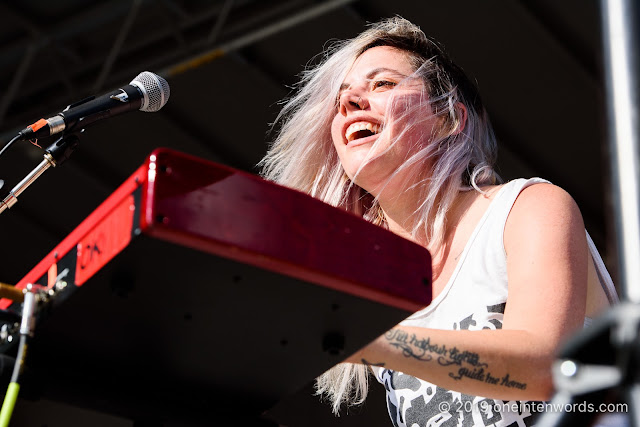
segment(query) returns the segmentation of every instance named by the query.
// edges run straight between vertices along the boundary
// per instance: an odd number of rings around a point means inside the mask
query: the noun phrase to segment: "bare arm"
[[[518,198],[509,216],[505,230],[504,242],[506,251],[509,292],[502,330],[454,331],[398,326],[351,357],[349,362],[377,364],[412,375],[446,388],[469,394],[505,399],[546,400],[552,393],[550,367],[557,348],[564,338],[582,325],[585,313],[587,265],[588,256],[583,223],[579,210],[569,195],[559,188],[548,184],[537,184],[524,190]]]

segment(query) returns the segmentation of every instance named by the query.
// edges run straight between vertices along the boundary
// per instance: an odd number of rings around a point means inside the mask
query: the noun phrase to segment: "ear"
[[[461,102],[457,102],[454,107],[459,121],[459,125],[457,129],[451,135],[456,135],[462,132],[466,126],[467,116],[467,109],[465,105]]]

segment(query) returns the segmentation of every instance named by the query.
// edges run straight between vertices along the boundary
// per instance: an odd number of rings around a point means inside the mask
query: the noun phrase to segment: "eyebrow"
[[[369,71],[366,75],[366,79],[369,80],[377,75],[382,73],[387,72],[401,76],[405,78],[409,77],[407,76],[397,71],[397,70],[385,67],[379,67]],[[339,93],[349,88],[350,84],[346,83],[342,83],[339,89]]]

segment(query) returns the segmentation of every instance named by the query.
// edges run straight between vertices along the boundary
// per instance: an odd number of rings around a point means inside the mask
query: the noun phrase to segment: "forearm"
[[[351,357],[348,361],[380,366],[405,373],[435,384],[441,387],[472,395],[477,395],[505,400],[545,400],[549,398],[552,390],[550,371],[554,347],[548,341],[524,331],[507,330],[451,331],[399,326],[385,334]]]

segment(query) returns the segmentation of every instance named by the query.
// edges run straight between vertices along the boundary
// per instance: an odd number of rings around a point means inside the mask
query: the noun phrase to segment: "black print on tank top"
[[[388,393],[392,393],[396,396],[397,406],[387,396],[387,408],[394,427],[408,426],[433,427],[482,427],[499,426],[510,427],[531,425],[532,420],[529,413],[512,412],[503,414],[499,412],[492,412],[498,401],[450,391],[426,382],[422,382],[412,376],[386,369],[382,369],[380,376]],[[475,317],[485,319],[481,322],[475,319],[473,313],[452,325],[454,330],[502,329],[502,316],[507,304],[503,303],[486,307],[486,312]],[[466,409],[472,407],[479,408],[474,420],[474,414]]]

